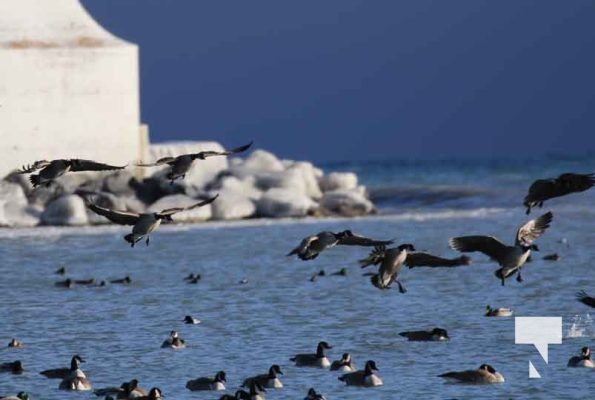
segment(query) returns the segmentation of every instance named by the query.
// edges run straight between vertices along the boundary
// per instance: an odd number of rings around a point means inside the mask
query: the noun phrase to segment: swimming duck
[[[555,253],[550,253],[552,254],[548,254],[542,257],[543,260],[550,261],[558,261],[562,258],[561,257],[559,254]]]
[[[170,180],[170,184],[173,184],[175,180],[179,178],[183,179],[195,160],[204,160],[208,157],[215,156],[226,156],[240,153],[246,151],[251,146],[253,142],[230,150],[218,151],[204,151],[197,153],[186,154],[175,157],[166,157],[159,159],[156,162],[147,164],[139,163],[135,165],[142,167],[150,167],[164,165],[169,165],[169,171],[165,176]]]
[[[498,262],[501,268],[494,273],[501,280],[501,284],[505,285],[505,279],[517,271],[517,281],[522,282],[521,269],[530,254],[531,250],[538,250],[537,246],[533,244],[534,240],[540,237],[550,225],[553,215],[550,211],[537,218],[529,221],[520,227],[517,232],[514,246],[507,246],[494,237],[490,236],[470,236],[454,237],[449,240],[450,247],[457,251],[466,252],[473,252],[478,251],[487,255],[492,259]]]
[[[178,332],[174,330],[170,332],[170,337],[168,338],[162,343],[161,348],[181,349],[186,347],[185,342],[184,340],[180,338]]]
[[[513,310],[509,308],[491,308],[489,304],[486,307],[485,316],[492,317],[509,317],[513,315]]]
[[[343,267],[338,271],[334,272],[329,275],[333,276],[347,276],[347,269]]]
[[[29,400],[29,396],[27,392],[21,391],[15,396],[8,396],[0,397],[0,400]]]
[[[567,366],[570,367],[576,367],[595,368],[595,364],[590,356],[590,347],[582,347],[580,356],[574,356],[569,359]]]
[[[286,255],[289,256],[296,255],[302,260],[311,260],[316,258],[323,250],[331,248],[337,245],[347,245],[370,246],[385,245],[393,243],[393,241],[380,241],[356,235],[349,230],[335,233],[328,231],[321,232],[315,235],[308,236],[302,240],[300,244]]]
[[[51,161],[43,160],[37,161],[30,165],[23,167],[16,172],[20,174],[31,173],[40,170],[37,175],[32,174],[29,179],[34,188],[40,185],[48,186],[56,179],[68,172],[91,171],[120,170],[127,166],[116,166],[95,162],[95,161],[79,159],[58,159]]]
[[[446,341],[450,339],[446,330],[445,329],[436,327],[430,331],[408,331],[399,333],[400,336],[407,337],[409,341]]]
[[[8,342],[8,347],[17,348],[23,347],[24,345],[24,343],[23,342],[18,340],[14,338],[13,337],[9,343]]]
[[[193,280],[198,277],[200,280],[201,275],[199,274],[190,273],[189,275],[184,278],[185,281],[189,281]]]
[[[61,275],[65,275],[66,271],[65,266],[62,266],[58,268],[55,272],[55,274]]]
[[[447,379],[450,382],[460,383],[479,384],[485,384],[502,383],[505,381],[503,376],[490,365],[486,364],[482,364],[477,370],[471,370],[448,372],[437,376]]]
[[[131,283],[132,281],[130,277],[128,276],[124,276],[126,277],[118,279],[110,280],[111,285],[112,284],[123,284],[127,285]]]
[[[225,390],[226,376],[225,371],[220,371],[212,378],[206,377],[202,377],[192,380],[187,381],[186,388],[192,391],[211,390],[218,391]]]
[[[362,371],[357,371],[349,373],[343,375],[338,378],[339,380],[344,382],[348,385],[354,386],[371,387],[384,385],[382,381],[374,372],[379,370],[373,360],[368,360],[365,365],[365,369]]]
[[[245,379],[241,386],[248,387],[252,381],[255,381],[263,387],[266,388],[282,388],[283,385],[278,376],[283,374],[278,364],[273,364],[271,366],[266,374],[262,374],[251,377]]]
[[[326,400],[326,398],[321,394],[316,392],[314,388],[310,388],[307,393],[307,396],[303,399],[306,400]]]
[[[523,204],[527,209],[526,214],[530,213],[532,207],[542,207],[545,200],[570,194],[585,191],[595,185],[595,174],[587,174],[565,173],[555,178],[541,179],[534,181],[529,188],[528,193],[524,199]]]
[[[316,353],[307,353],[297,354],[289,360],[294,361],[296,366],[302,366],[315,367],[326,368],[330,367],[330,362],[324,353],[324,349],[329,349],[333,348],[325,341],[322,341],[318,343]]]
[[[159,212],[145,213],[138,214],[133,212],[112,210],[91,203],[87,204],[89,208],[96,213],[105,217],[116,224],[127,225],[133,225],[132,233],[125,235],[124,238],[132,247],[146,235],[146,245],[149,246],[150,235],[154,230],[158,228],[163,220],[169,221],[173,221],[172,216],[176,213],[204,206],[213,202],[218,197],[218,193],[214,197],[187,207],[178,207],[163,210]]]
[[[17,360],[13,362],[0,363],[0,372],[9,372],[16,375],[21,374],[23,373],[24,369],[21,360]]]
[[[71,288],[75,286],[75,283],[73,279],[67,278],[66,280],[60,281],[54,283],[55,286],[60,287]]]
[[[200,324],[201,322],[200,320],[189,315],[186,315],[182,321],[186,324]]]
[[[71,359],[70,368],[63,368],[51,369],[45,370],[39,373],[51,379],[63,379],[73,376],[71,377],[79,376],[86,377],[84,373],[79,369],[80,363],[86,362],[78,355],[74,355]]]
[[[357,369],[349,353],[343,353],[343,354],[340,360],[336,360],[331,363],[330,370],[332,371],[349,372],[353,372],[357,370]]]
[[[402,244],[397,247],[388,249],[383,246],[376,246],[374,250],[368,258],[360,261],[361,269],[373,264],[380,264],[377,274],[372,275],[371,281],[374,286],[380,289],[388,289],[394,281],[397,283],[401,293],[406,293],[406,289],[402,283],[396,279],[407,257],[409,251],[415,251],[413,244]]]
[[[595,308],[595,298],[593,297],[588,296],[584,290],[580,290],[582,291],[577,292],[576,296],[578,301],[582,302],[582,303],[591,307]]]

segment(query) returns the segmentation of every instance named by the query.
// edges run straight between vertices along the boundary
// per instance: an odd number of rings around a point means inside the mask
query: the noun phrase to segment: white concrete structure
[[[77,0],[0,0],[0,158],[0,178],[14,169],[39,159],[72,158],[88,158],[103,162],[121,164],[145,158],[147,130],[140,127],[138,46],[117,38],[98,25]]]

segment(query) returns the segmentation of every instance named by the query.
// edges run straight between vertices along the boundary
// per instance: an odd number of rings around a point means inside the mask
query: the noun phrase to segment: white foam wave
[[[594,322],[590,315],[586,314],[587,315],[576,315],[572,317],[571,321],[564,323],[563,334],[564,339],[570,338],[574,338],[591,337],[595,336]]]

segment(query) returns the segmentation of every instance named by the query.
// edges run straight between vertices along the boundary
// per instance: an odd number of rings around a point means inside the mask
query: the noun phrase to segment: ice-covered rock
[[[356,174],[351,172],[333,172],[319,178],[320,189],[321,188],[323,192],[338,190],[343,189],[355,189],[358,184],[358,179]]]
[[[257,215],[263,217],[275,218],[284,217],[302,217],[313,214],[317,207],[317,203],[307,196],[297,191],[285,188],[273,188],[266,191],[263,195],[257,202]]]
[[[222,189],[219,193],[219,198],[211,204],[212,208],[212,218],[216,220],[230,220],[248,218],[253,216],[257,210],[254,201],[240,191],[236,191],[231,189]]]
[[[41,223],[47,225],[86,225],[89,221],[83,199],[76,195],[65,195],[54,200],[49,203],[41,215]]]
[[[173,195],[170,195],[163,197],[152,204],[148,207],[147,212],[158,212],[166,209],[178,207],[187,207],[195,204],[205,199],[195,199],[183,194],[177,194]],[[210,219],[212,216],[212,203],[204,206],[176,213],[171,218],[176,222],[186,222],[184,223],[204,221]],[[219,200],[216,198],[215,202]]]
[[[339,215],[349,217],[366,215],[377,212],[372,202],[368,199],[358,190],[350,190],[340,189],[328,192],[325,192],[320,202],[321,213],[324,215]]]
[[[23,189],[19,184],[5,181],[0,181],[0,226],[13,227],[29,227],[38,225],[40,220],[39,217],[40,214],[39,209],[28,205],[28,202]]]
[[[251,170],[262,171],[282,171],[285,169],[283,164],[274,154],[267,151],[261,149],[257,149],[252,152],[244,161],[244,162],[238,165],[239,166],[247,171],[253,171]]]

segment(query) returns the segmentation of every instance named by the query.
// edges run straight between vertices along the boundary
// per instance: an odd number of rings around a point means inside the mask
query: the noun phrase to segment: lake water
[[[331,399],[453,399],[522,399],[587,398],[595,388],[595,370],[566,368],[568,359],[593,342],[595,327],[588,307],[574,300],[579,288],[595,295],[593,264],[595,237],[595,190],[549,201],[542,210],[533,211],[531,218],[551,209],[555,214],[551,227],[537,242],[541,250],[524,270],[522,284],[511,278],[503,288],[493,274],[498,267],[481,254],[472,254],[473,265],[456,268],[403,270],[401,277],[409,292],[374,289],[356,262],[367,255],[366,247],[336,247],[307,262],[285,256],[304,236],[321,231],[350,229],[366,236],[412,243],[418,248],[453,258],[458,254],[448,248],[448,237],[469,234],[491,234],[512,243],[517,227],[528,219],[520,203],[531,180],[568,171],[587,172],[595,170],[595,164],[591,159],[537,161],[532,163],[383,163],[330,165],[326,169],[356,170],[380,206],[379,216],[351,219],[261,221],[165,226],[153,235],[150,246],[129,247],[121,237],[128,231],[123,227],[0,229],[0,340],[7,343],[14,336],[27,343],[23,349],[0,348],[0,363],[21,359],[27,372],[17,377],[0,372],[0,395],[27,390],[33,399],[91,399],[92,393],[58,391],[59,380],[49,380],[38,374],[42,369],[67,367],[73,354],[80,354],[87,362],[82,367],[94,387],[115,386],[136,377],[143,388],[160,387],[167,399],[218,399],[219,392],[188,392],[185,381],[226,370],[228,392],[234,392],[245,377],[266,372],[273,362],[282,366],[284,389],[267,391],[267,399],[303,399],[310,386]],[[349,351],[360,368],[369,359],[375,359],[385,386],[375,388],[349,388],[337,379],[340,374],[325,370],[294,367],[289,360],[295,353],[314,352],[318,341],[327,340],[334,348],[327,353],[332,361]],[[514,345],[514,318],[484,318],[485,305],[513,308],[517,316],[562,316],[564,343],[549,346],[549,364],[545,364],[533,345]],[[453,370],[474,369],[487,362],[505,375],[505,384],[480,386],[446,384],[436,375]],[[447,328],[452,340],[445,343],[406,342],[397,332],[437,327]],[[68,278],[105,280],[122,278],[129,274],[133,284],[66,288],[54,287],[54,282]],[[177,351],[159,348],[171,330],[178,330],[189,347]],[[348,276],[324,276],[310,283],[310,276],[322,269],[328,274],[347,267]],[[188,313],[202,320],[200,325],[185,325],[180,320]],[[182,279],[190,273],[202,274],[199,284],[188,284]],[[542,378],[528,379],[528,361],[532,361]],[[556,252],[562,257],[559,262],[543,261],[540,256]],[[66,265],[66,277],[53,274],[60,265]]]

